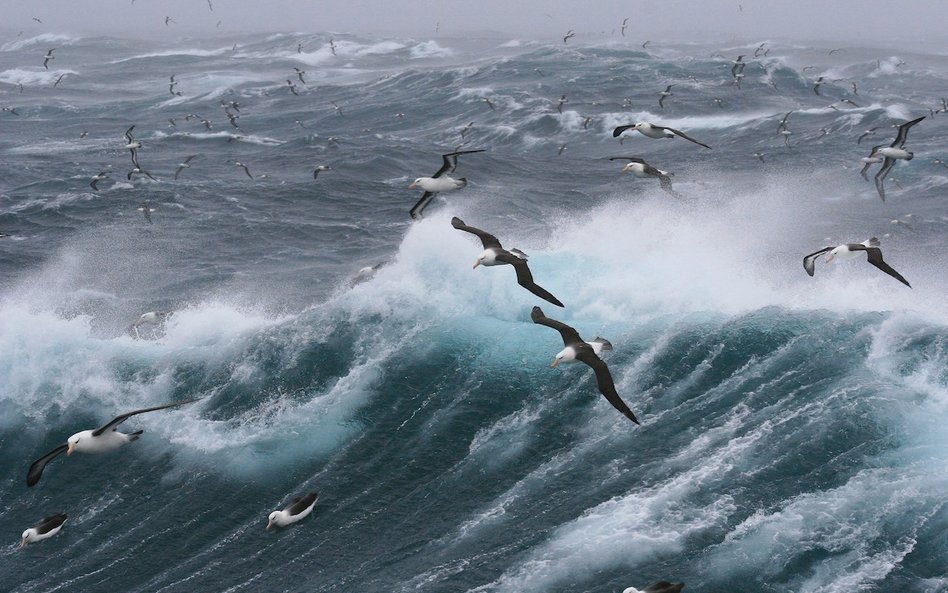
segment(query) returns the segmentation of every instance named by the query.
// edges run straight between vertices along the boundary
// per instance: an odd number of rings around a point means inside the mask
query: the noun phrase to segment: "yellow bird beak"
[[[75,448],[75,445],[71,443],[68,444],[67,452],[67,456],[71,455],[73,452]]]
[[[21,541],[19,548],[21,549],[26,547],[27,545],[27,540],[26,538],[22,538]]]
[[[414,189],[416,187],[416,183],[412,182],[408,187],[408,189]]]
[[[560,360],[561,359],[554,359],[554,361],[550,366],[550,368],[554,368],[559,364]]]
[[[476,260],[474,264],[473,269],[475,269],[481,264],[480,260]]]
[[[833,261],[834,257],[833,255],[828,255],[825,261],[827,262],[825,263],[830,263]]]

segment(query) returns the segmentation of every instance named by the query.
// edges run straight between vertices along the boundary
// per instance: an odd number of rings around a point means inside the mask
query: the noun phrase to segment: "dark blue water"
[[[948,85],[945,55],[853,47],[828,57],[826,48],[773,42],[769,56],[749,64],[740,91],[732,83],[730,60],[760,44],[640,46],[610,38],[588,45],[501,39],[379,39],[336,35],[336,57],[323,36],[280,35],[157,42],[47,35],[0,44],[0,106],[17,109],[0,113],[0,234],[0,320],[0,542],[0,591],[369,591],[612,592],[666,578],[698,591],[947,591],[948,325],[944,144],[948,114],[931,115]],[[529,321],[535,303],[589,337],[606,336],[616,348],[606,357],[620,393],[644,423],[634,427],[598,394],[592,373],[582,365],[548,368],[561,343],[556,333]],[[96,427],[122,412],[194,396],[200,403],[132,418],[122,429],[145,429],[142,439],[117,453],[57,458],[34,489],[24,484],[29,463],[80,429]],[[528,253],[535,279],[568,305],[561,311],[518,287],[510,268],[471,269],[481,245],[448,223],[454,214]],[[892,135],[890,124],[928,114],[908,135],[914,161],[898,163],[886,183],[886,202],[859,176],[860,158]],[[420,223],[407,217],[420,192],[406,186],[439,168],[441,154],[458,148],[488,151],[460,158],[469,187],[434,200]],[[822,246],[880,237],[886,260],[912,283],[911,290],[860,260],[823,265],[809,278],[800,260]],[[641,119],[678,128],[714,147],[710,151],[680,139],[612,138],[612,127]],[[312,489],[322,493],[312,517],[277,532],[265,532],[267,514]],[[623,176],[610,156],[639,155],[674,174],[675,200],[650,180]],[[19,551],[19,533],[54,511],[71,516],[58,536]],[[125,179],[131,164],[122,133],[134,123],[140,163],[158,179]],[[174,310],[164,327],[142,327],[142,340],[125,331],[144,311]],[[353,286],[358,268],[385,262],[375,278]],[[228,123],[220,102],[239,102],[239,130]],[[776,130],[790,111],[790,147]],[[669,83],[675,93],[660,110],[657,94]],[[111,175],[93,192],[88,181],[102,170]],[[146,200],[154,209],[150,226],[137,209]],[[58,48],[47,72],[41,62],[50,47]],[[177,163],[198,155],[175,182]],[[168,93],[172,73],[182,96]],[[832,81],[812,92],[817,75]],[[334,167],[312,179],[316,164]]]

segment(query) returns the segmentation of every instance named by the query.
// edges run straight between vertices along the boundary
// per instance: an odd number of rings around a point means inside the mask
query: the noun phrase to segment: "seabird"
[[[567,148],[567,143],[562,143],[564,144],[559,145],[557,152],[557,156],[561,156],[563,153]]]
[[[318,499],[318,492],[311,492],[301,497],[295,498],[289,506],[284,509],[270,513],[266,530],[270,530],[273,525],[281,527],[300,521],[311,513]]]
[[[235,166],[239,166],[243,168],[246,174],[250,179],[254,179],[247,166],[239,161],[235,161],[234,164]]]
[[[576,36],[573,30],[569,30],[562,39],[565,45],[569,39]]]
[[[299,120],[295,120],[295,123],[299,125],[301,128],[305,129],[309,129]]]
[[[589,125],[592,121],[594,119],[590,116],[588,116],[584,118],[582,126],[584,130],[587,130]]]
[[[147,201],[139,206],[138,210],[142,212],[145,220],[150,224],[153,224],[151,217],[151,212],[154,210],[149,205]]]
[[[754,53],[754,57],[757,58],[764,50],[764,46],[766,45],[766,41],[765,43],[761,43],[755,50]]]
[[[103,171],[91,178],[90,186],[96,191],[98,192],[97,183],[105,179],[109,176],[107,171]]]
[[[665,581],[660,581],[641,590],[631,587],[624,589],[622,593],[679,593],[684,588],[685,584],[683,583],[672,583]]]
[[[599,356],[602,351],[613,350],[610,342],[600,337],[588,342],[582,340],[578,333],[574,328],[545,316],[539,307],[535,306],[532,310],[531,317],[534,323],[551,327],[559,332],[564,342],[564,349],[555,356],[551,369],[561,363],[572,363],[578,361],[582,362],[593,368],[596,376],[599,391],[616,409],[636,424],[640,424],[632,411],[617,393],[613,379],[607,365]]]
[[[862,243],[848,244],[826,247],[804,257],[803,264],[806,271],[810,276],[814,276],[815,260],[821,255],[828,252],[825,262],[829,263],[836,259],[846,260],[856,257],[859,251],[866,251],[868,262],[911,288],[910,284],[904,277],[883,261],[879,240],[874,237]]]
[[[672,138],[679,136],[687,140],[709,149],[711,149],[711,147],[690,137],[681,131],[668,127],[656,125],[645,122],[619,126],[613,130],[613,136],[618,137],[626,130],[633,129],[650,138],[656,139],[661,138]]]
[[[787,125],[787,121],[790,114],[792,114],[794,110],[791,110],[786,114],[778,125],[778,134],[783,136],[785,145],[789,147],[789,137],[792,133],[789,129]]]
[[[133,176],[138,175],[142,175],[146,176],[154,181],[157,181],[157,179],[153,177],[150,173],[139,166],[135,166],[127,175],[127,180],[131,181]]]
[[[752,155],[756,158],[761,162],[765,162],[764,158],[765,154],[760,152],[756,152]]]
[[[305,71],[300,69],[296,67],[293,67],[293,70],[296,72],[299,79],[301,83],[306,84],[306,82],[303,78]]]
[[[746,75],[741,72],[735,75],[735,81],[736,86],[740,91],[741,87],[741,83],[745,76]]]
[[[179,165],[174,175],[174,180],[177,180],[181,171],[182,171],[191,167],[189,163],[194,158],[198,155],[190,155],[185,158],[183,162],[179,163]]]
[[[324,165],[319,165],[315,167],[313,174],[313,178],[317,180],[319,172],[328,170],[332,170],[332,167]]]
[[[641,47],[644,49],[646,49],[647,46],[650,42],[650,40],[646,40],[645,42],[641,44]]]
[[[627,17],[623,19],[621,26],[620,32],[623,37],[625,36],[625,31],[627,27],[627,23],[629,19],[629,17]]]
[[[54,88],[58,87],[58,85],[62,80],[68,73],[61,73],[53,85]]]
[[[889,147],[876,147],[870,155],[870,157],[882,155],[885,158],[882,166],[875,176],[875,184],[881,199],[885,201],[884,185],[883,185],[885,178],[895,164],[896,160],[910,160],[914,157],[913,153],[904,149],[904,145],[907,139],[908,130],[914,125],[923,120],[925,115],[900,125],[895,139]]]
[[[48,62],[53,59],[55,59],[53,55],[53,51],[54,52],[56,48],[55,48],[48,50],[47,54],[45,57],[44,62],[43,64],[45,69],[48,69]]]
[[[423,211],[436,193],[461,189],[467,185],[467,179],[463,177],[455,179],[445,174],[455,170],[457,165],[457,157],[462,154],[485,152],[484,148],[477,150],[459,151],[441,155],[444,162],[437,172],[430,177],[421,177],[416,179],[410,184],[409,189],[420,187],[425,190],[421,198],[410,210],[410,214],[413,219],[421,218]]]
[[[336,50],[336,45],[334,41],[334,38],[330,38],[329,43],[332,55],[335,56],[337,55]]]
[[[854,95],[858,95],[858,92],[857,83],[854,81],[851,82],[852,91]]]
[[[138,166],[137,157],[137,149],[142,147],[141,142],[136,141],[132,135],[135,125],[132,125],[125,133],[124,135],[128,143],[123,147],[130,150],[133,164],[137,167]]]
[[[660,108],[664,109],[663,103],[666,98],[674,95],[671,91],[672,87],[676,85],[672,84],[671,85],[667,85],[666,89],[660,93],[659,104]]]
[[[558,101],[557,109],[559,113],[562,113],[563,107],[563,105],[567,103],[568,101],[565,94],[563,94]]]
[[[379,269],[385,265],[385,261],[371,266],[362,267],[349,282],[349,286],[352,287],[369,280],[376,274]]]
[[[860,106],[853,101],[847,98],[841,98],[840,101],[841,102],[848,104],[851,106],[858,108]]]
[[[293,94],[298,96],[299,94],[296,89],[296,85],[289,79],[286,80],[286,81],[289,87],[289,88]]]
[[[819,89],[822,84],[824,84],[823,79],[824,81],[824,76],[820,76],[816,81],[814,86],[813,89],[816,95],[821,95]]]
[[[32,527],[25,530],[21,537],[20,549],[24,548],[30,543],[38,542],[54,536],[59,532],[67,518],[66,513],[59,513],[44,518],[38,523]]]
[[[334,109],[340,116],[344,116],[343,110],[342,109],[336,102],[332,101],[330,101],[330,102]]]
[[[732,62],[733,64],[731,71],[733,77],[736,79],[738,74],[742,73],[744,68],[747,64],[743,61],[744,55],[739,55],[736,60]]]
[[[164,21],[166,26],[169,26],[169,23],[173,23],[177,22],[173,20],[170,16],[166,16],[165,21]]]
[[[119,415],[101,427],[94,430],[85,430],[74,434],[68,438],[67,442],[57,447],[32,463],[28,471],[27,480],[27,485],[32,487],[40,480],[43,470],[48,463],[64,451],[70,456],[73,452],[90,453],[99,453],[111,451],[138,439],[143,432],[142,430],[127,434],[118,432],[118,426],[132,416],[145,413],[175,407],[194,402],[199,399],[189,399],[158,406],[136,410]]]
[[[875,134],[875,130],[879,128],[881,126],[876,126],[864,131],[858,138],[857,140],[857,144],[860,144],[862,139],[870,135],[874,135]]]
[[[17,116],[21,115],[17,112],[16,108],[6,107],[2,107],[4,108],[0,108],[0,112],[4,111],[8,111],[12,114]]]
[[[497,110],[494,104],[489,98],[483,96],[482,101],[483,101],[487,104],[492,111],[493,111]]]
[[[673,191],[670,177],[671,173],[656,168],[645,161],[641,157],[635,156],[628,157],[623,156],[621,157],[610,157],[610,160],[626,160],[631,161],[622,168],[622,173],[632,173],[635,177],[642,178],[658,178],[662,189],[675,197],[679,197],[678,192]]]
[[[494,266],[508,264],[515,268],[518,284],[537,296],[559,307],[565,307],[562,303],[550,293],[535,283],[527,262],[528,256],[518,249],[507,250],[503,248],[498,239],[490,233],[474,227],[468,226],[458,217],[453,217],[451,223],[454,228],[463,231],[476,235],[480,239],[484,249],[475,262],[474,269],[481,265],[488,266]]]

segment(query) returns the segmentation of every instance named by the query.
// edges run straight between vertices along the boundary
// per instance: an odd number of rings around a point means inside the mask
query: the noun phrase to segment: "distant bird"
[[[497,110],[493,102],[488,98],[487,97],[483,97],[482,99],[488,106],[488,107],[493,111]]]
[[[140,167],[141,166],[136,165],[127,175],[127,180],[131,181],[133,176],[138,175],[142,175],[146,176],[150,179],[157,181],[149,172]]]
[[[820,91],[819,90],[821,85],[824,84],[824,78],[825,77],[821,76],[816,80],[814,87],[813,88],[815,94],[817,95],[821,95]]]
[[[944,160],[939,158],[935,158],[932,162],[936,164],[940,164],[943,168],[948,168],[948,164],[946,164]]]
[[[303,122],[299,120],[295,120],[295,123],[304,129],[310,129],[308,128],[303,123]]]
[[[852,91],[854,95],[858,95],[858,91],[857,84],[855,81],[852,81],[851,84]]]
[[[292,80],[288,79],[286,81],[290,90],[293,94],[298,96],[299,94],[297,90],[296,91],[296,86],[293,82]]]
[[[627,18],[624,18],[621,24],[621,27],[620,32],[623,37],[625,36],[625,31],[627,27],[627,23],[629,19],[629,17],[625,17]]]
[[[137,153],[137,149],[141,148],[142,144],[133,137],[132,133],[136,125],[131,125],[124,134],[127,142],[124,148],[130,150],[131,158],[133,165],[138,166]]]
[[[532,308],[531,317],[534,323],[553,328],[559,332],[565,347],[555,357],[551,369],[561,363],[583,362],[594,370],[599,391],[609,402],[615,408],[634,423],[640,424],[632,411],[617,393],[613,379],[607,365],[599,356],[600,352],[612,350],[612,345],[608,340],[598,337],[589,342],[583,341],[575,329],[563,323],[546,317],[540,308],[536,306]]]
[[[484,148],[479,150],[457,151],[442,155],[443,163],[436,173],[430,177],[419,177],[410,184],[409,189],[419,187],[425,190],[421,198],[410,210],[410,214],[413,219],[421,218],[423,212],[436,193],[461,189],[467,185],[467,179],[463,177],[455,179],[446,174],[455,170],[457,166],[457,159],[458,155],[485,152]]]
[[[94,191],[98,191],[97,184],[101,181],[109,177],[108,171],[103,171],[95,175],[91,180],[90,185]]]
[[[829,50],[828,55],[832,55],[837,52],[841,51],[842,48],[837,48]]]
[[[344,116],[344,114],[342,108],[335,103],[334,101],[330,101],[330,102],[334,109],[340,116]]]
[[[765,161],[764,159],[765,153],[756,152],[752,155],[756,158],[761,162],[764,163]]]
[[[669,127],[661,126],[645,122],[639,122],[639,123],[624,125],[616,127],[613,131],[613,137],[618,137],[626,130],[633,129],[650,138],[656,139],[661,138],[672,138],[679,136],[689,141],[697,144],[706,148],[711,149],[711,147],[690,137],[683,132]]]
[[[745,77],[745,75],[741,71],[734,76],[736,88],[737,87],[740,91],[741,87],[741,83]]]
[[[685,587],[684,583],[672,583],[665,581],[660,581],[641,590],[631,587],[624,589],[622,593],[679,593]]]
[[[622,173],[631,173],[638,178],[659,178],[661,189],[674,196],[679,197],[678,193],[673,191],[670,177],[672,174],[666,171],[661,170],[649,164],[643,158],[636,156],[627,157],[623,156],[621,157],[610,157],[609,160],[626,160],[631,161],[622,168]]]
[[[743,62],[744,55],[739,55],[736,60],[731,63],[733,63],[731,71],[732,77],[737,78],[738,74],[742,73],[747,63]]]
[[[778,126],[778,135],[782,135],[786,146],[789,147],[789,137],[792,133],[789,129],[787,123],[789,117],[793,112],[795,110],[790,110],[784,117],[781,121]]]
[[[538,68],[534,68],[534,71],[538,73],[541,76],[545,76],[545,74]]]
[[[764,47],[767,43],[762,43],[755,49],[754,53],[754,57],[757,58],[764,51]]]
[[[908,130],[913,126],[923,120],[925,115],[900,125],[895,139],[889,147],[876,148],[869,157],[881,155],[885,158],[882,166],[875,176],[875,184],[881,199],[885,202],[884,182],[885,178],[893,167],[894,167],[896,160],[910,160],[914,157],[913,153],[904,149],[904,146],[907,139]]]
[[[641,46],[644,50],[650,42],[650,40],[646,40],[645,42],[641,44]]]
[[[317,179],[319,173],[322,171],[332,170],[332,167],[324,165],[319,165],[314,168],[313,179]]]
[[[907,222],[900,219],[891,219],[890,222],[891,225],[902,226],[914,232],[916,232],[914,228]],[[910,216],[912,215],[907,215]]]
[[[192,159],[196,158],[197,155],[189,155],[179,164],[174,175],[174,180],[177,180],[180,174],[184,169],[188,169],[191,167],[189,163],[190,163]]]
[[[86,138],[88,134],[88,132],[86,131],[84,131],[80,133],[79,138],[82,139]]]
[[[36,17],[32,17],[32,20],[42,24],[43,22],[42,20]]]
[[[235,161],[234,164],[236,166],[242,167],[244,170],[246,174],[250,179],[254,179],[253,175],[250,172],[248,166],[238,161]]]
[[[304,84],[306,84],[306,82],[303,77],[305,73],[305,71],[300,69],[296,67],[293,67],[293,69],[296,73],[300,82]]]
[[[857,140],[857,144],[860,144],[862,139],[863,139],[868,136],[873,135],[875,134],[875,130],[876,130],[881,126],[876,126],[864,131],[858,138]]]
[[[59,513],[44,518],[37,524],[23,532],[21,538],[20,549],[24,548],[30,543],[38,542],[54,536],[60,531],[67,518],[66,513]]]
[[[17,110],[16,108],[5,107],[1,107],[3,108],[0,108],[0,112],[6,111],[11,113],[13,115],[18,116],[20,115]]]
[[[212,130],[212,126],[211,121],[205,118],[200,118],[201,122],[204,126],[206,130]]]
[[[576,36],[573,30],[569,30],[562,39],[565,45],[569,39]]]
[[[48,50],[43,63],[45,69],[48,69],[48,64],[50,60],[55,59],[53,55],[53,51],[54,52],[56,48],[55,48]]]
[[[840,101],[858,109],[859,105],[853,101],[847,98],[841,98]]]
[[[176,407],[198,401],[197,399],[189,399],[163,405],[136,410],[117,416],[104,425],[94,430],[84,430],[70,436],[65,444],[60,445],[31,464],[27,476],[27,485],[33,487],[40,479],[44,469],[48,463],[64,451],[70,456],[73,452],[88,453],[101,453],[111,451],[119,448],[138,439],[143,432],[142,430],[129,434],[118,432],[118,426],[131,417],[139,414]]]
[[[803,264],[805,269],[810,276],[814,276],[815,260],[821,255],[828,252],[825,263],[831,263],[834,259],[845,260],[855,258],[861,250],[865,252],[869,263],[911,288],[909,282],[899,273],[883,261],[879,240],[874,237],[862,243],[848,244],[826,247],[804,257]]]
[[[301,54],[302,52],[302,43],[298,43],[297,50],[298,54]]]
[[[138,210],[142,212],[145,220],[150,224],[153,224],[151,217],[151,212],[154,210],[149,205],[147,201],[139,206]]]
[[[660,93],[659,102],[660,108],[664,109],[663,103],[666,98],[674,95],[671,91],[672,87],[676,85],[672,84],[667,85],[666,89]]]
[[[724,107],[723,102],[723,100],[717,97],[713,97],[712,100],[718,108],[722,108]]]
[[[518,249],[506,250],[495,236],[483,230],[466,225],[459,217],[453,217],[451,221],[452,226],[456,229],[476,235],[481,241],[484,251],[479,255],[474,264],[474,269],[482,265],[487,266],[512,265],[516,272],[518,284],[536,296],[555,305],[561,307],[565,306],[556,297],[535,283],[527,262],[528,256]]]
[[[173,23],[177,22],[173,20],[170,16],[166,16],[165,20],[164,22],[166,26],[169,26],[169,23]]]
[[[269,530],[274,526],[282,527],[300,521],[311,513],[318,499],[318,492],[311,492],[301,497],[295,498],[289,506],[282,510],[274,511],[268,516],[268,523],[265,530]]]
[[[582,126],[584,130],[588,129],[589,124],[591,123],[593,119],[591,116],[586,116],[583,121]]]
[[[557,108],[558,112],[562,114],[563,107],[567,102],[568,104],[568,100],[565,94],[563,94],[558,101]]]
[[[867,172],[871,165],[874,164],[883,162],[884,158],[882,155],[877,153],[877,151],[885,146],[884,144],[872,147],[869,156],[861,158],[860,162],[864,165],[860,171],[860,173],[866,181],[870,181],[867,175]]]
[[[68,73],[61,73],[53,85],[54,88],[58,87],[58,86],[62,80],[67,74]]]
[[[564,143],[560,145],[559,144],[557,152],[557,156],[561,156],[563,153],[567,148],[567,145],[568,144]]]
[[[336,45],[334,41],[334,38],[330,38],[329,43],[332,55],[335,56],[337,55],[336,50]]]

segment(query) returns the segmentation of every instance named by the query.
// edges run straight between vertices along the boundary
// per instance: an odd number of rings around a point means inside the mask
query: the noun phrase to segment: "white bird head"
[[[30,528],[23,532],[21,538],[20,549],[25,548],[30,541],[34,538],[37,530]]]
[[[74,451],[78,449],[80,441],[84,438],[91,438],[93,431],[89,430],[85,430],[75,434],[69,437],[67,441],[67,456],[71,455]]]
[[[280,511],[273,511],[268,517],[268,523],[265,530],[270,530],[275,523],[276,519],[280,516]]]

